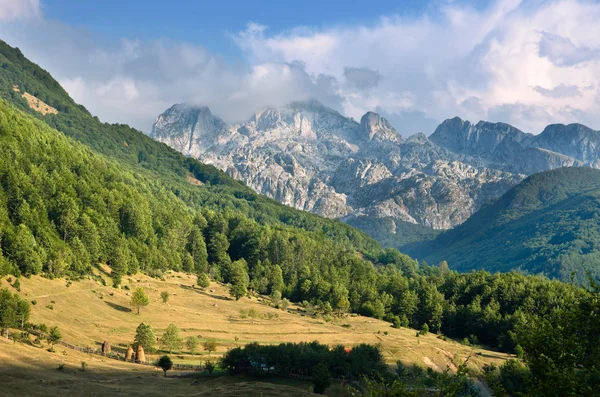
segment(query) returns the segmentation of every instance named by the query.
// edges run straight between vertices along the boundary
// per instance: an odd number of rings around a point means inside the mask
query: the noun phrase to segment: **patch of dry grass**
[[[409,329],[392,329],[389,323],[360,316],[349,316],[329,322],[302,315],[294,304],[286,311],[273,308],[256,298],[243,298],[238,301],[230,299],[226,286],[215,283],[203,291],[195,287],[196,277],[180,273],[168,273],[163,281],[140,274],[124,278],[123,285],[130,289],[115,289],[91,279],[69,283],[63,279],[50,280],[37,276],[21,280],[21,296],[30,301],[34,300],[38,303],[32,307],[31,322],[60,326],[64,342],[99,349],[104,340],[108,340],[115,351],[123,352],[133,341],[136,327],[142,322],[152,325],[158,338],[172,322],[181,329],[183,338],[194,335],[204,340],[214,338],[218,343],[217,351],[212,353],[213,360],[232,347],[252,342],[267,344],[316,340],[324,344],[350,346],[362,343],[376,344],[380,346],[387,362],[393,366],[398,359],[406,365],[416,364],[440,370],[454,366],[455,359],[463,360],[470,355],[470,364],[476,368],[491,362],[501,363],[509,355],[486,350],[468,347],[452,341],[442,341],[432,334],[416,337],[416,331]],[[124,380],[115,383],[103,382],[103,390],[114,390],[137,385],[155,377],[162,382],[157,371],[148,368],[84,354],[69,350],[64,358],[76,368],[82,360],[88,362],[95,375],[102,379],[104,369],[113,377]],[[17,347],[23,355],[12,355],[12,347],[7,346],[0,343],[0,362],[11,356],[8,367],[15,368],[31,367],[34,372],[44,369],[49,371],[68,387],[68,383],[78,381],[82,375],[76,372],[56,375],[57,357],[63,360],[61,346],[57,346],[57,353],[49,353],[42,349],[25,346]],[[150,299],[150,305],[142,309],[138,316],[129,304],[131,293],[138,287],[144,288]],[[174,362],[184,364],[199,364],[209,358],[200,345],[198,355],[192,356],[185,351],[171,355]],[[260,318],[240,318],[240,309],[248,312],[251,308],[261,314]],[[166,304],[160,298],[161,291],[168,291],[170,298]],[[261,393],[267,396],[272,385],[262,385]],[[111,285],[107,274],[97,273]],[[9,286],[5,279],[0,281],[0,287]],[[279,318],[267,319],[268,312]],[[150,360],[156,359],[156,355],[149,355]],[[48,354],[52,362],[47,364]]]
[[[22,92],[22,97],[27,101],[29,106],[34,110],[44,115],[49,114],[58,114],[57,109],[47,104],[43,101],[32,95],[26,92]],[[15,85],[13,87],[13,91],[20,92],[19,86]]]

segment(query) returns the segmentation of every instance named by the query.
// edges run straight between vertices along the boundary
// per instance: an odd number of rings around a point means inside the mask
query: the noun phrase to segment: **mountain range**
[[[286,107],[265,109],[255,113],[247,122],[230,125],[211,113],[211,109],[183,104],[174,105],[158,117],[149,135],[187,155],[216,166],[260,193],[293,207],[331,218],[338,218],[367,232],[384,244],[397,247],[418,239],[417,235],[435,236],[438,230],[449,229],[461,224],[485,204],[493,201],[533,173],[569,166],[600,167],[600,132],[578,124],[548,126],[538,135],[530,134],[504,123],[493,123],[481,121],[476,124],[457,118],[445,120],[428,138],[423,132],[405,138],[387,120],[376,113],[368,112],[357,122],[315,101],[293,103]]]

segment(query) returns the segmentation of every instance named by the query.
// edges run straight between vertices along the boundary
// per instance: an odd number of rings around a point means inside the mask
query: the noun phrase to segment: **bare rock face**
[[[257,191],[290,206],[331,218],[388,217],[440,229],[451,228],[463,222],[484,204],[497,198],[529,174],[563,166],[600,165],[600,133],[580,125],[550,126],[539,135],[528,134],[504,123],[479,122],[475,124],[456,118],[444,121],[429,138],[420,132],[405,139],[382,116],[372,112],[366,113],[359,123],[315,101],[293,103],[286,107],[265,109],[256,113],[245,123],[230,126],[211,113],[208,108],[176,104],[158,117],[152,130],[151,136],[190,156],[220,168]]]
[[[387,141],[399,144],[404,140],[399,133],[395,130],[387,120],[376,113],[372,112],[367,112],[361,119],[360,125],[365,137],[369,141],[378,141],[382,142]]]

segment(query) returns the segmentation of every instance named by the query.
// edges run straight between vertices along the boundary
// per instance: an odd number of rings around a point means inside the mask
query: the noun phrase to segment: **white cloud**
[[[475,120],[499,118],[533,133],[539,133],[547,123],[571,122],[585,113],[593,128],[600,128],[600,108],[596,100],[598,89],[579,89],[579,87],[600,87],[600,37],[597,33],[597,22],[600,18],[600,4],[573,0],[543,2],[509,0],[493,2],[488,8],[481,10],[453,3],[415,18],[388,17],[369,27],[347,26],[312,30],[304,28],[271,35],[263,28],[257,34],[246,30],[239,37],[240,46],[254,62],[270,61],[285,62],[296,60],[304,62],[309,73],[326,73],[344,82],[347,67],[377,70],[382,82],[367,92],[360,92],[354,84],[342,86],[340,92],[345,112],[355,117],[375,106],[394,114],[421,112],[428,118],[440,120],[457,115]]]
[[[25,19],[37,18],[41,17],[41,8],[39,0],[0,0],[0,21],[11,21]]]
[[[548,89],[543,87],[537,86],[533,89],[541,94],[541,95],[552,98],[567,98],[575,96],[580,96],[582,95],[578,87],[574,85],[567,85],[561,84],[551,89]]]
[[[583,122],[600,130],[600,37],[597,33],[597,22],[600,18],[600,4],[581,0],[498,0],[479,10],[456,2],[433,3],[424,14],[409,17],[396,15],[384,17],[366,26],[298,27],[282,32],[274,32],[264,25],[249,23],[243,31],[231,36],[241,50],[243,62],[229,61],[197,45],[165,41],[124,40],[116,43],[93,37],[87,32],[51,21],[40,21],[21,28],[10,23],[0,24],[0,35],[55,75],[73,97],[103,119],[112,122],[126,122],[147,131],[156,116],[174,103],[189,102],[210,106],[214,113],[229,121],[242,121],[260,107],[283,105],[291,101],[315,98],[358,120],[369,109],[383,113],[404,136],[417,132],[431,133],[437,123],[446,118],[458,116],[476,121],[480,119],[508,122],[528,132],[538,133],[549,123]],[[4,4],[35,4],[28,15],[40,15],[39,3],[0,0],[0,19],[8,13]]]

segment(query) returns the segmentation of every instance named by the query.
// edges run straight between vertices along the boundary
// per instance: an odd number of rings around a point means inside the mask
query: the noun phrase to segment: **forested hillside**
[[[378,249],[378,244],[371,238],[357,230],[342,223],[292,209],[275,201],[259,195],[214,167],[186,157],[164,144],[157,142],[127,125],[102,123],[97,117],[93,117],[83,106],[76,104],[50,74],[31,62],[18,50],[0,40],[0,95],[21,110],[30,114],[54,128],[105,156],[117,160],[120,167],[153,178],[158,178],[164,189],[171,191],[191,206],[211,207],[217,209],[226,207],[244,214],[262,224],[284,224],[300,227],[306,230],[321,232],[328,237],[365,252]],[[21,95],[25,92],[32,95],[58,110],[57,114],[43,115],[32,109]],[[203,188],[196,187],[199,183],[204,184]]]
[[[476,269],[505,272],[513,269],[534,274],[539,273],[564,280],[570,280],[573,273],[578,282],[587,282],[587,271],[595,277],[600,274],[600,170],[583,167],[563,168],[532,175],[492,204],[481,209],[463,224],[442,234],[432,242],[412,245],[407,251],[428,261],[436,262],[443,259],[447,260],[452,268],[461,271]]]
[[[235,293],[242,297],[248,288],[261,293],[281,292],[288,299],[314,305],[325,313],[351,311],[389,320],[396,326],[428,327],[432,331],[442,331],[451,336],[472,338],[510,351],[516,343],[511,332],[522,318],[551,312],[554,307],[577,301],[577,288],[543,279],[512,274],[492,275],[484,272],[460,275],[442,268],[419,267],[416,262],[395,250],[382,251],[374,241],[349,226],[291,209],[257,195],[212,168],[185,158],[134,130],[123,127],[142,143],[165,155],[153,157],[148,167],[127,151],[136,146],[135,139],[115,153],[95,141],[120,142],[119,128],[100,123],[77,106],[75,111],[89,126],[65,128],[65,134],[83,141],[79,143],[3,101],[0,105],[0,143],[3,156],[0,163],[1,207],[2,273],[80,277],[89,275],[91,267],[105,262],[112,267],[114,282],[118,286],[122,274],[140,271],[158,275],[165,270],[178,269],[197,273],[202,284],[208,277],[236,284]],[[210,171],[211,179],[194,174],[206,184],[200,186],[189,184],[183,176],[195,167]],[[38,116],[51,124],[70,117],[49,95],[44,101],[60,110],[58,115]],[[30,79],[43,74],[35,69]],[[222,186],[215,178],[224,178]]]

